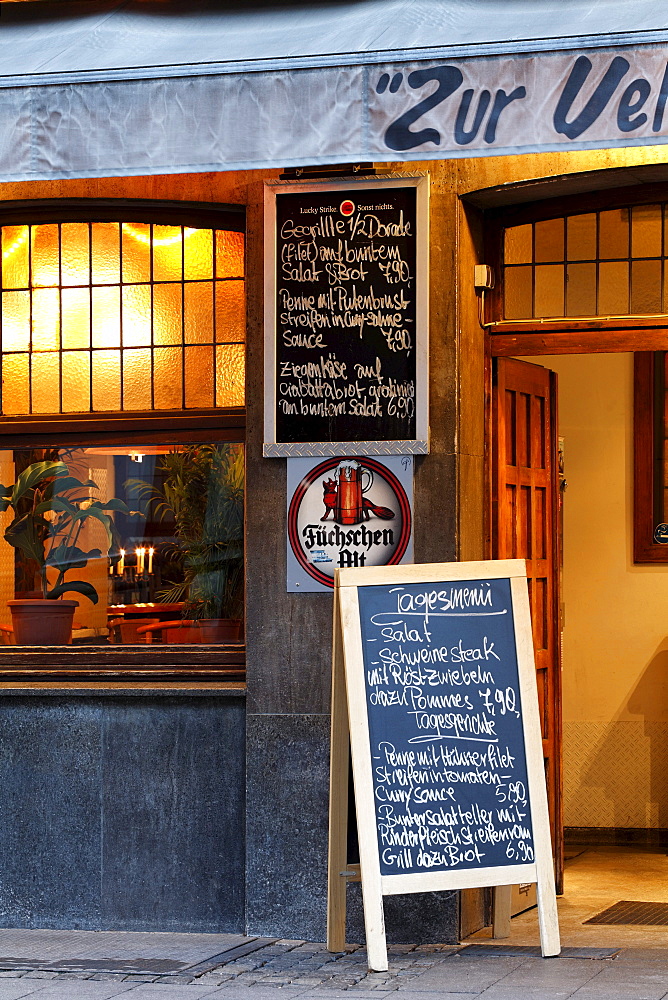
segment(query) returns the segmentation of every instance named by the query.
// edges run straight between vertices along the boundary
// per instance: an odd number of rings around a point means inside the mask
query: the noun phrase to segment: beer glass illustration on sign
[[[371,512],[382,519],[391,520],[396,515],[390,508],[374,504],[365,495],[370,489],[374,481],[373,473],[355,460],[345,460],[340,462],[334,472],[334,479],[323,479],[323,499],[325,510],[321,520],[327,520],[331,512],[335,522],[344,525],[357,524],[369,519]]]

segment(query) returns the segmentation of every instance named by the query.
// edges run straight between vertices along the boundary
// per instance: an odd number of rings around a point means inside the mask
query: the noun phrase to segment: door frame
[[[512,347],[510,335],[486,332],[485,341],[485,401],[484,428],[485,440],[484,513],[485,523],[484,558],[492,559],[492,543],[493,500],[496,471],[496,450],[494,446],[493,396],[494,358],[535,358],[538,364],[541,357],[556,355],[587,355],[601,353],[636,353],[649,350],[668,349],[668,330],[646,331],[630,330],[617,327],[613,329],[590,330],[586,336],[580,336],[576,331],[568,330],[564,323],[564,330],[546,333],[534,330],[512,336]],[[563,745],[559,740],[558,765],[559,785],[563,787]],[[557,617],[556,628],[560,628],[561,596],[554,613]],[[653,332],[650,349],[646,345],[647,339],[643,334]],[[559,574],[560,557],[555,562],[554,573]],[[563,809],[558,812],[563,834]],[[559,428],[555,422],[555,443],[559,438]],[[561,700],[561,685],[557,694]],[[558,414],[558,385],[556,407]],[[561,717],[561,704],[557,713]],[[557,580],[557,590],[561,586]]]
[[[631,169],[607,169],[588,174],[571,174],[505,183],[493,189],[460,191],[456,221],[458,237],[457,285],[461,292],[457,316],[460,326],[458,342],[457,494],[458,552],[459,559],[490,559],[492,548],[492,358],[497,357],[534,357],[539,362],[541,356],[565,354],[633,353],[668,349],[668,313],[662,316],[592,317],[586,321],[564,317],[547,320],[503,321],[501,269],[503,258],[503,231],[505,227],[583,212],[667,201],[667,183],[629,183]],[[491,893],[486,890],[464,890],[460,895],[460,930],[465,936],[491,920]],[[497,279],[493,288],[474,292],[471,281],[474,265],[489,264]],[[590,183],[592,178],[614,178],[615,186]],[[585,186],[573,190],[580,177]],[[642,168],[633,167],[633,179]]]

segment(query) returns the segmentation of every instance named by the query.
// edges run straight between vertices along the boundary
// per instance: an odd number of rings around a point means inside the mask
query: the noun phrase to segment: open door
[[[497,358],[493,385],[492,470],[492,552],[494,558],[526,558],[545,765],[553,844],[557,893],[563,892],[563,837],[561,747],[561,693],[559,595],[559,548],[558,519],[559,473],[557,461],[557,378],[555,373],[543,367],[507,358]]]

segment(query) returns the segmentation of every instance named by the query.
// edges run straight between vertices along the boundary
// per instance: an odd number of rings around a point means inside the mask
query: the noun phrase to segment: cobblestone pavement
[[[31,970],[0,971],[0,1000],[106,1000],[128,994],[128,1000],[184,1000],[202,998],[225,1000],[290,1000],[298,997],[304,1000],[352,1000],[352,994],[371,992],[379,999],[387,994],[400,993],[394,1000],[429,1000],[429,994],[449,1000],[586,1000],[660,1000],[668,995],[668,952],[656,949],[623,949],[613,958],[563,958],[545,960],[526,954],[509,954],[497,949],[470,956],[455,946],[397,946],[390,948],[388,973],[368,973],[365,949],[351,945],[343,954],[329,954],[323,945],[298,941],[278,941],[238,960],[194,977],[184,974],[165,976],[105,973],[59,973]]]

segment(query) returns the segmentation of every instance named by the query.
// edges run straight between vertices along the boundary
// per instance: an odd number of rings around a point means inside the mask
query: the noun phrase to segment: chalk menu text
[[[358,588],[378,842],[382,875],[531,864],[535,861],[510,583],[504,579],[439,584],[427,583]]]
[[[412,440],[416,435],[416,294],[417,196],[415,187],[366,187],[349,189],[276,193],[275,332],[275,441],[284,443]]]

